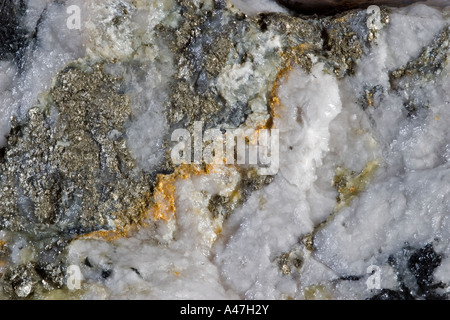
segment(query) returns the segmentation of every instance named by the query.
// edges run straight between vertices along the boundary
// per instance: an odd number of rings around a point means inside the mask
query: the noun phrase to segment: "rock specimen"
[[[94,2],[78,0],[69,8],[59,2],[7,1],[2,14],[0,61],[0,265],[2,298],[54,298],[150,298],[337,299],[372,298],[376,299],[447,298],[446,289],[450,284],[448,253],[450,235],[447,230],[449,137],[446,121],[449,116],[449,11],[418,5],[400,9],[387,7],[347,11],[334,16],[308,17],[282,12],[253,13],[259,9],[248,2],[242,11],[224,0],[105,0]],[[266,154],[278,170],[266,176],[260,173]],[[185,158],[194,161],[174,161],[174,149]]]

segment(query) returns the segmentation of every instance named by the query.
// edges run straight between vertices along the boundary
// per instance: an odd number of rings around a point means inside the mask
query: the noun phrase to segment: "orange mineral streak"
[[[270,109],[269,107],[270,118],[267,122],[265,126],[269,129],[274,128],[274,119],[281,116],[277,112],[280,108],[284,108],[282,105],[278,96],[278,91],[280,87],[282,82],[288,79],[289,72],[293,69],[289,64],[284,68],[279,70],[270,93],[269,99],[269,103]]]
[[[176,210],[175,199],[175,182],[180,179],[189,179],[195,176],[207,175],[220,172],[217,165],[207,165],[204,167],[197,165],[183,164],[175,169],[175,172],[169,175],[158,175],[158,181],[154,196],[155,206],[149,211],[153,212],[153,219],[156,221],[160,220],[169,221],[175,217]]]
[[[155,204],[153,208],[153,218],[155,221],[162,220],[167,221],[172,220],[174,216],[176,211],[175,200],[175,188],[174,183],[176,179],[173,174],[169,175],[158,175],[158,183],[155,189],[154,198]]]
[[[179,179],[187,179],[197,176],[220,172],[222,165],[206,165],[205,167],[198,165],[183,164],[176,168],[173,174],[165,175],[157,175],[157,183],[153,195],[146,196],[146,199],[139,201],[135,208],[131,208],[130,210],[138,211],[138,218],[129,223],[124,224],[117,220],[115,222],[116,226],[116,230],[106,231],[96,231],[79,237],[76,239],[100,239],[110,241],[129,236],[131,232],[137,230],[139,226],[146,226],[145,220],[152,216],[154,221],[170,221],[175,218],[176,211],[175,198],[175,182]],[[289,49],[281,54],[284,63],[284,67],[279,69],[275,80],[272,89],[269,94],[269,107],[270,119],[265,123],[257,126],[256,130],[250,140],[250,143],[257,143],[259,135],[259,130],[274,128],[274,119],[281,116],[276,111],[284,108],[278,95],[278,91],[283,82],[287,80],[294,66],[301,65],[301,60],[307,53],[315,51],[310,44],[301,44],[297,46]],[[146,205],[151,201],[153,205]],[[217,233],[222,232],[218,228]]]
[[[94,239],[112,241],[122,238],[128,237],[140,227],[144,227],[148,225],[145,221],[151,217],[155,221],[169,221],[175,218],[176,211],[175,198],[175,190],[176,192],[175,182],[180,179],[189,179],[195,176],[208,175],[214,173],[218,173],[223,172],[223,165],[208,165],[204,166],[184,164],[176,168],[172,174],[166,175],[161,174],[157,176],[157,183],[152,197],[150,194],[146,195],[146,199],[142,199],[138,201],[135,207],[129,210],[137,214],[137,218],[125,224],[118,220],[114,221],[116,228],[115,230],[101,230],[77,237],[76,239]]]
[[[119,230],[103,231],[103,230],[91,232],[91,233],[77,237],[76,239],[102,240],[111,241],[121,238],[127,237],[132,228],[131,227],[125,228],[128,230]]]
[[[259,125],[252,135],[250,140],[249,143],[253,145],[257,145],[258,143],[260,131],[261,130],[266,129],[260,125]]]
[[[0,240],[0,256],[5,255],[7,255],[8,251],[8,247],[7,242],[6,242],[2,240]]]
[[[301,64],[301,58],[305,56],[309,52],[313,52],[313,47],[309,44],[302,44],[289,49],[281,54],[284,61],[284,67],[278,69],[278,73],[275,80],[271,91],[269,95],[269,107],[270,118],[265,125],[265,128],[271,129],[274,128],[274,119],[281,116],[276,111],[285,108],[282,104],[278,95],[279,88],[280,88],[282,83],[286,81],[289,77],[289,73],[292,71],[294,66]]]

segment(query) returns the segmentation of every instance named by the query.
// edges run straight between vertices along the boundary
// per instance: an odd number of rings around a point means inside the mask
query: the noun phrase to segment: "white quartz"
[[[249,15],[255,15],[259,13],[266,12],[288,12],[288,9],[281,6],[274,1],[270,0],[230,0],[230,3],[240,10]]]
[[[415,91],[419,100],[428,102],[430,108],[409,119],[404,111],[403,96],[389,89],[389,72],[404,65],[421,53],[450,21],[449,11],[438,10],[420,4],[406,8],[393,10],[389,24],[379,31],[376,41],[358,63],[355,74],[340,80],[325,70],[323,63],[315,63],[310,73],[295,65],[281,84],[278,93],[281,104],[276,111],[275,127],[280,130],[280,169],[272,184],[256,192],[226,220],[214,218],[207,207],[212,194],[230,196],[239,182],[237,171],[231,167],[221,167],[209,175],[193,175],[175,180],[176,217],[169,222],[148,220],[148,226],[125,238],[110,242],[99,240],[75,240],[68,247],[67,264],[79,266],[83,276],[81,294],[90,299],[129,298],[174,299],[265,299],[304,298],[310,288],[318,288],[317,295],[330,298],[366,298],[371,294],[366,285],[368,266],[378,265],[382,268],[382,287],[396,289],[395,273],[386,263],[387,257],[401,249],[406,242],[417,248],[433,241],[436,250],[446,258],[435,273],[436,279],[449,283],[450,257],[450,126],[450,67],[448,63],[442,73]],[[4,145],[12,114],[23,115],[37,100],[39,93],[47,91],[55,73],[69,62],[86,55],[92,59],[123,59],[130,56],[143,65],[137,73],[124,65],[106,66],[107,72],[125,74],[125,82],[130,84],[130,96],[134,117],[128,125],[128,144],[140,168],[150,172],[163,159],[162,142],[168,130],[163,107],[168,98],[167,83],[176,70],[168,49],[161,45],[139,46],[144,42],[153,43],[153,29],[158,22],[175,23],[180,17],[172,11],[173,1],[142,0],[119,29],[112,27],[111,12],[118,9],[111,0],[102,0],[103,6],[83,1],[77,2],[86,13],[82,31],[59,28],[65,15],[64,6],[50,5],[40,28],[36,50],[25,56],[25,69],[21,74],[12,62],[0,62],[0,147]],[[254,61],[231,65],[218,76],[218,89],[230,104],[251,97],[250,106],[254,112],[243,126],[253,127],[265,120],[268,84],[257,82],[261,78],[275,79],[280,45],[278,37],[268,32],[261,37],[262,45],[248,48],[254,55]],[[316,251],[311,253],[301,243],[301,239],[335,211],[337,192],[332,183],[338,166],[360,173],[370,161],[378,161],[380,167],[366,189],[347,206],[338,211],[334,219],[318,232],[315,238]],[[287,12],[272,1],[231,0],[234,5],[249,14],[265,11]],[[303,257],[303,267],[289,275],[283,275],[277,262],[281,254],[293,251]],[[384,88],[384,98],[377,106],[362,110],[360,100],[365,88],[379,85]],[[49,1],[35,1],[26,19],[31,29]],[[360,281],[342,282],[337,279],[348,275],[361,276]],[[100,270],[112,270],[111,276],[104,280]],[[21,257],[15,250],[14,257],[19,262]],[[93,267],[85,265],[86,256]],[[132,38],[136,33],[142,36],[138,39]]]

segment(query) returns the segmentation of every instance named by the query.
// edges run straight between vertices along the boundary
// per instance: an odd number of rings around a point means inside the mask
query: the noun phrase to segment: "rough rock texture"
[[[358,0],[276,0],[281,4],[302,14],[309,15],[315,14],[322,15],[330,15],[349,10],[361,8],[364,9],[371,5],[400,7],[409,5],[418,2],[432,6],[444,6],[446,5],[445,1],[439,0],[368,0],[364,1]]]
[[[312,17],[296,16],[266,3],[262,7],[280,10],[255,14],[255,3],[245,2],[248,15],[222,0],[105,0],[94,2],[80,1],[84,31],[64,30],[57,42],[55,28],[66,28],[65,6],[57,1],[7,1],[0,30],[0,84],[2,101],[0,155],[0,270],[4,298],[184,298],[303,299],[326,298],[420,299],[447,298],[446,289],[450,286],[447,225],[448,199],[448,116],[448,92],[449,13],[422,5],[401,9],[381,7],[379,11],[353,10],[333,16]],[[174,164],[171,159],[172,133],[177,129],[195,130],[198,121],[202,129],[241,130],[279,129],[279,172],[272,176],[260,176],[257,164]],[[372,266],[378,266],[384,275],[378,289],[366,286]],[[79,288],[72,289],[73,267],[82,274]],[[256,144],[252,133],[244,140],[247,147]],[[210,146],[209,141],[201,141],[201,148]],[[52,62],[49,51],[59,58]]]
[[[129,118],[131,113],[127,97],[116,92],[117,81],[103,72],[101,64],[94,64],[87,70],[82,70],[76,65],[69,66],[56,77],[54,86],[40,106],[30,110],[27,118],[24,122],[14,124],[3,158],[1,171],[1,185],[3,200],[1,204],[1,224],[3,229],[16,232],[38,233],[42,236],[54,234],[80,234],[103,228],[114,228],[114,220],[118,219],[123,224],[131,223],[142,212],[133,212],[132,207],[150,191],[151,182],[148,176],[134,172],[135,164],[128,151],[124,137],[124,124]],[[123,194],[126,189],[131,194]]]

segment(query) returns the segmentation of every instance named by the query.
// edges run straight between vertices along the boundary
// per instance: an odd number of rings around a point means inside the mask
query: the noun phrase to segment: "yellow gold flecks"
[[[160,220],[170,221],[174,217],[176,209],[175,204],[175,185],[174,187],[175,178],[173,174],[171,175],[158,175],[158,183],[155,189],[154,198],[155,203],[153,213],[153,218],[155,221]]]
[[[91,233],[84,235],[81,236],[75,239],[81,239],[102,240],[111,241],[124,237],[126,237],[129,231],[130,230],[115,230],[107,231],[102,230],[98,231],[92,232]]]
[[[336,213],[344,207],[349,205],[353,199],[357,197],[360,193],[364,191],[367,186],[369,182],[373,177],[380,164],[378,160],[373,160],[367,164],[365,168],[359,174],[350,172],[344,168],[338,168],[336,171],[336,175],[334,181],[334,185],[339,194],[337,200],[338,202],[335,208]]]
[[[306,300],[330,300],[332,299],[332,295],[328,288],[322,285],[312,285],[314,286],[309,286],[305,288],[304,289],[304,296]]]
[[[0,255],[4,255],[7,254],[8,250],[7,242],[6,242],[2,240],[0,240]]]

